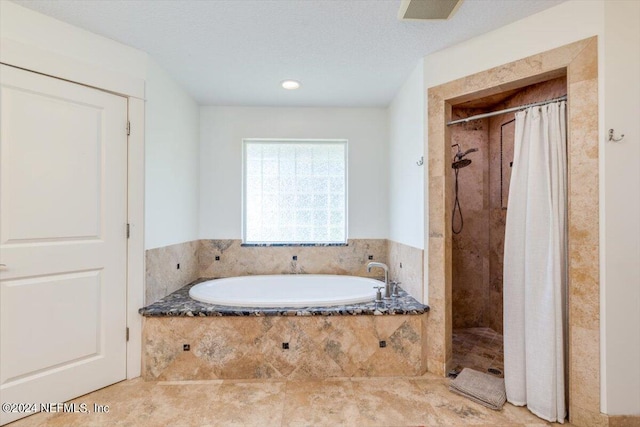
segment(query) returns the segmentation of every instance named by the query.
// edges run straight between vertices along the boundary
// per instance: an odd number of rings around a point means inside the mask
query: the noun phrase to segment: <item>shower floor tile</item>
[[[482,372],[490,373],[503,378],[504,365],[503,336],[489,328],[466,328],[464,329],[455,329],[452,334],[453,348],[453,369],[459,371],[466,367]]]

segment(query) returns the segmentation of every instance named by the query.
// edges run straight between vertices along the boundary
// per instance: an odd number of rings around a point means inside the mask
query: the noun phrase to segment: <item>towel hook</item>
[[[622,140],[623,139],[625,135],[623,134],[620,135],[620,138],[615,138],[614,135],[614,130],[615,129],[611,128],[608,133],[608,141],[618,142]]]
[[[415,163],[419,166],[422,166],[424,163],[424,156],[421,156],[420,160]]]

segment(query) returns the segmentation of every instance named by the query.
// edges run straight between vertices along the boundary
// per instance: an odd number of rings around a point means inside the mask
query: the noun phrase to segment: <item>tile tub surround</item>
[[[370,274],[366,270],[366,266],[369,261],[387,262],[387,239],[349,239],[347,245],[334,246],[243,246],[241,240],[201,240],[198,255],[200,277],[231,277],[248,275],[271,274],[327,274],[354,275],[368,277],[379,277],[381,272],[375,268]]]
[[[399,282],[406,291],[411,295],[417,298],[423,297],[424,265],[424,251],[420,249],[390,240],[388,240],[388,256],[389,278],[394,281]]]
[[[382,308],[373,303],[331,307],[287,308],[260,309],[222,306],[198,302],[187,296],[190,287],[206,279],[202,279],[175,292],[162,300],[139,310],[145,316],[143,327],[143,376],[149,380],[179,380],[276,378],[297,379],[362,376],[419,375],[425,373],[426,329],[427,306],[422,305],[401,289],[399,298],[388,307]],[[184,351],[184,344],[190,345],[189,351]],[[283,349],[283,343],[288,343],[288,349]],[[381,347],[380,341],[385,341],[385,346]]]
[[[285,379],[307,379],[337,377],[380,376],[417,376],[426,373],[423,356],[425,349],[424,325],[426,314],[418,315],[374,316],[334,316],[198,317],[145,317],[143,331],[143,377],[148,380],[258,379],[262,378]],[[189,344],[190,350],[184,351],[183,344]],[[386,347],[380,347],[380,341],[386,341]]]
[[[366,265],[372,261],[383,262],[389,266],[389,277],[393,280],[399,281],[408,292],[418,298],[423,297],[423,250],[384,239],[350,239],[346,245],[302,245],[242,246],[241,240],[214,240],[208,239],[188,242],[176,245],[146,250],[146,306],[201,277],[231,277],[262,274],[328,274],[351,275],[376,278],[382,277],[381,269],[373,269],[370,273],[366,271]],[[180,262],[180,269],[175,268]]]
[[[428,139],[427,148],[429,163],[425,199],[429,201],[429,216],[427,261],[430,310],[428,328],[428,370],[443,376],[451,362],[451,233],[449,228],[451,199],[450,192],[452,185],[449,171],[451,159],[449,140],[450,131],[445,124],[451,116],[451,106],[472,100],[546,81],[566,74],[568,91],[568,177],[569,273],[568,394],[570,421],[578,425],[603,426],[607,424],[606,416],[600,413],[600,331],[599,312],[600,308],[599,263],[599,218],[598,213],[599,197],[598,72],[597,37],[592,37],[437,86],[428,89]]]
[[[148,250],[145,252],[146,271],[145,302],[147,305],[159,300],[169,294],[200,277],[197,253],[199,248],[199,241],[192,241]],[[176,268],[179,263],[181,268]]]
[[[226,306],[206,303],[194,300],[189,295],[189,289],[197,284],[210,279],[199,279],[158,301],[139,310],[139,313],[146,317],[164,317],[249,316],[259,317],[272,316],[330,316],[353,315],[418,315],[428,312],[429,307],[420,303],[400,287],[398,291],[399,296],[389,304],[376,304],[375,302],[346,305],[323,307],[269,308],[240,307]]]

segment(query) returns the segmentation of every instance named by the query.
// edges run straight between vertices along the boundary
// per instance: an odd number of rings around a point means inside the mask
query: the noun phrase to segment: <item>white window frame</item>
[[[349,199],[348,194],[349,182],[348,178],[349,174],[348,169],[348,149],[349,145],[347,139],[299,139],[277,138],[244,138],[242,141],[242,245],[254,246],[321,246],[346,245],[348,241],[348,232],[349,228],[348,221]],[[340,143],[344,144],[344,158],[345,170],[344,177],[345,185],[344,204],[345,208],[344,215],[344,241],[328,241],[324,242],[304,241],[247,241],[246,237],[247,227],[247,203],[246,199],[247,191],[247,147],[248,143],[265,143],[269,144],[290,143],[316,144],[327,143]]]

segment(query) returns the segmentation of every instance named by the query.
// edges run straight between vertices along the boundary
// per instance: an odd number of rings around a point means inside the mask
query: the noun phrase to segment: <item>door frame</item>
[[[0,63],[120,95],[127,98],[128,119],[131,124],[127,150],[127,216],[130,227],[130,234],[127,243],[127,284],[126,321],[129,332],[129,338],[126,348],[126,374],[127,380],[141,375],[142,323],[142,316],[137,312],[144,304],[145,259],[144,254],[144,126],[145,84],[144,80],[82,62],[56,53],[42,50],[10,39],[2,38],[0,42]]]
[[[569,421],[577,425],[603,423],[606,416],[600,413],[600,344],[599,195],[598,48],[598,39],[594,36],[434,87],[428,88],[428,137],[426,144],[429,160],[429,170],[425,177],[425,198],[428,202],[428,234],[426,238],[425,264],[429,266],[425,276],[430,308],[428,326],[428,371],[445,376],[451,362],[452,303],[451,296],[452,279],[450,214],[451,188],[449,130],[445,124],[451,119],[452,105],[537,83],[566,74],[568,94],[567,108],[568,202],[568,342],[568,399]]]

